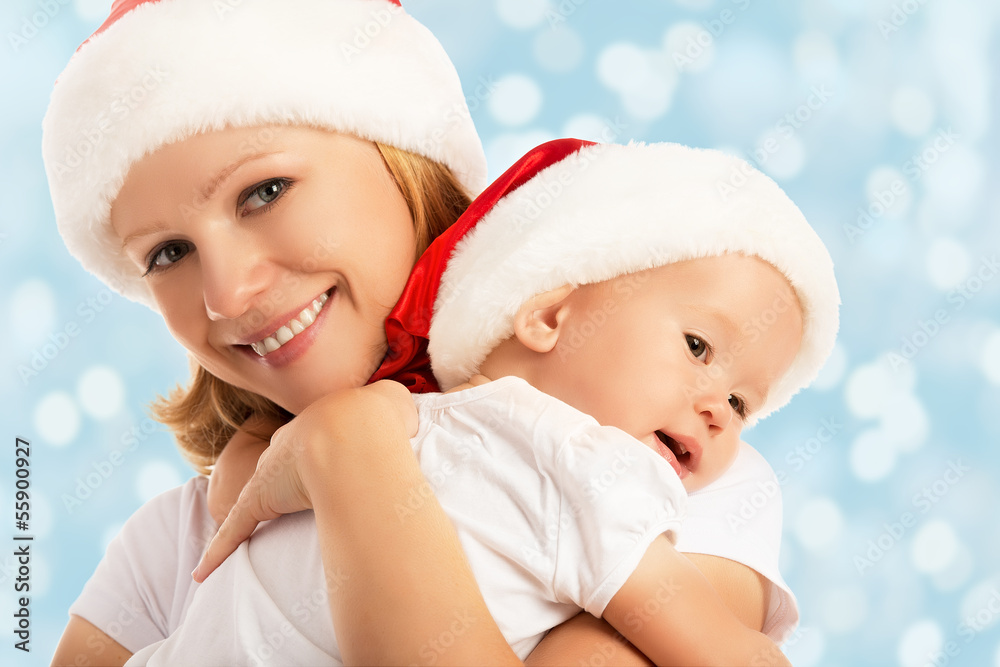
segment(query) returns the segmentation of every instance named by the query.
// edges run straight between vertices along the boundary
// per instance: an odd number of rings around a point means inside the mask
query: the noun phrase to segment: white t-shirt
[[[459,533],[491,612],[520,656],[527,655],[545,631],[575,614],[580,607],[599,615],[658,533],[675,529],[684,492],[671,468],[655,453],[615,429],[600,427],[590,418],[512,377],[459,393],[419,397],[421,430],[414,442],[424,472]],[[205,507],[206,480],[199,478],[150,502],[129,521],[71,610],[96,625],[133,652],[178,631],[157,656],[190,664],[233,661],[274,663],[289,655],[299,664],[337,660],[312,513],[295,514],[264,525],[203,585],[184,625],[179,624],[196,588],[189,576],[215,526]],[[744,563],[774,581],[766,632],[779,641],[798,618],[794,601],[776,570],[780,534],[780,492],[734,529],[724,513],[740,510],[741,500],[775,482],[770,468],[756,452],[744,445],[733,468],[722,479],[690,497],[690,511],[679,545],[680,550],[717,555]],[[142,601],[133,605],[133,622],[115,625],[115,612],[129,599]],[[659,493],[665,503],[650,505],[649,493]],[[477,435],[459,434],[458,428],[469,428]],[[188,656],[185,647],[199,647]],[[219,651],[210,657],[204,647]]]

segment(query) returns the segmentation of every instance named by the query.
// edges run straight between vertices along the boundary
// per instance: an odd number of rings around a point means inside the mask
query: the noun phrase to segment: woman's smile
[[[264,337],[256,342],[250,343],[250,347],[260,356],[263,357],[278,350],[312,325],[328,299],[328,295],[324,293],[313,299],[311,303],[301,310],[297,316],[288,320],[271,334]]]
[[[281,368],[300,358],[306,353],[321,334],[329,312],[339,301],[337,291],[334,287],[329,293],[322,293],[307,306],[301,310],[299,314],[281,326],[271,335],[258,342],[238,345],[238,349],[255,362],[271,368]],[[266,347],[272,348],[269,352]]]

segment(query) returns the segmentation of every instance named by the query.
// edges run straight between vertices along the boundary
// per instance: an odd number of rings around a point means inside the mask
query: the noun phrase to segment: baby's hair
[[[177,386],[166,396],[159,397],[150,407],[153,417],[172,431],[182,454],[199,473],[207,474],[225,446],[242,426],[255,437],[269,439],[275,429],[290,420],[292,415],[273,402],[257,394],[238,388],[215,377],[197,363],[193,363],[191,384],[184,386]],[[416,257],[420,255],[433,240],[459,218],[472,201],[470,195],[447,167],[428,158],[384,144],[376,142],[384,163],[408,205],[416,233]]]

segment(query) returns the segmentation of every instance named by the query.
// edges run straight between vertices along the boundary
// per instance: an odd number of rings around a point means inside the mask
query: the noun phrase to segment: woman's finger
[[[254,501],[257,496],[245,489],[220,527],[198,565],[192,573],[192,577],[200,583],[236,550],[240,544],[250,536],[260,522],[276,518],[278,514],[265,512],[261,504]]]

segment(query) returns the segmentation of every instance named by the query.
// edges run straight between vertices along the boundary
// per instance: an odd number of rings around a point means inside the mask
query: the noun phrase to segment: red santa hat
[[[162,146],[207,130],[275,124],[303,125],[342,132],[414,152],[446,165],[473,194],[480,192],[486,180],[485,157],[454,67],[437,39],[393,0],[116,0],[107,21],[78,49],[56,83],[43,124],[43,155],[58,227],[70,252],[90,271],[121,294],[155,308],[151,296],[110,225],[109,211],[132,164]]]
[[[426,350],[440,388],[446,390],[469,379],[493,348],[513,333],[513,318],[522,304],[535,295],[567,284],[583,285],[684,260],[735,252],[758,257],[775,266],[790,281],[805,312],[802,346],[789,371],[773,387],[764,406],[753,417],[754,421],[776,410],[814,379],[832,350],[838,329],[840,300],[831,256],[797,207],[773,180],[740,159],[715,150],[697,149],[670,143],[609,145],[566,139],[546,143],[530,152],[484,192],[463,217],[422,256],[400,302],[387,323],[392,351],[380,379],[410,365]]]

